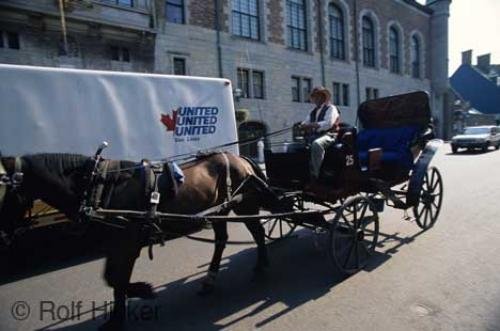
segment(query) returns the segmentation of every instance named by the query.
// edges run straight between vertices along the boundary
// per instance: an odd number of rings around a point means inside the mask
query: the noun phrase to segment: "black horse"
[[[0,214],[0,230],[8,234],[14,231],[35,199],[40,199],[64,213],[69,219],[78,220],[81,216],[80,208],[94,163],[93,158],[80,155],[64,154],[36,154],[21,157],[21,170],[24,175],[22,183],[19,187],[8,188]],[[170,199],[162,198],[158,206],[158,211],[186,214],[195,214],[224,202],[227,197],[227,170],[230,170],[231,190],[235,189],[250,176],[265,179],[259,168],[250,161],[229,153],[213,153],[196,159],[181,165],[186,181],[180,186],[176,195]],[[120,329],[124,323],[126,308],[126,298],[134,297],[147,298],[154,296],[151,285],[144,283],[129,283],[135,261],[139,255],[149,231],[141,222],[130,220],[124,228],[111,231],[110,245],[107,251],[104,277],[108,285],[113,288],[115,305],[112,317],[104,326],[105,329]],[[108,195],[107,209],[115,209],[145,211],[149,205],[149,196],[145,195],[145,176],[143,167],[131,161],[110,161],[115,163],[113,168],[122,170],[111,173],[107,179],[113,183],[113,188]],[[217,222],[212,225],[215,233],[215,248],[208,274],[202,284],[201,294],[208,293],[213,289],[224,249],[228,238],[226,222]],[[258,246],[258,258],[255,270],[262,271],[268,264],[268,259],[263,228],[258,220],[244,222]],[[245,199],[233,208],[234,212],[241,215],[258,213],[260,205],[269,200],[268,191],[263,194],[254,194],[255,199]],[[0,159],[9,176],[15,172],[15,158],[8,157]],[[249,185],[243,190],[257,192],[263,188],[257,185]],[[162,187],[161,182],[159,188],[161,193]]]

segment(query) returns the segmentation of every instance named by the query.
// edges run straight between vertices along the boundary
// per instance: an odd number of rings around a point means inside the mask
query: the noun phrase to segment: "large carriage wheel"
[[[288,221],[284,218],[271,218],[273,219],[268,219],[262,222],[265,232],[265,237],[269,240],[275,240],[287,237],[291,235],[297,226],[297,224]]]
[[[443,194],[443,186],[441,174],[436,167],[430,167],[424,178],[418,204],[413,209],[413,211],[417,225],[422,229],[426,230],[433,226],[436,221],[441,209]]]
[[[369,197],[365,196],[358,196],[347,199],[338,211],[330,228],[328,247],[328,254],[331,261],[343,274],[352,274],[358,271],[364,267],[375,250],[378,241],[379,227],[378,215]]]

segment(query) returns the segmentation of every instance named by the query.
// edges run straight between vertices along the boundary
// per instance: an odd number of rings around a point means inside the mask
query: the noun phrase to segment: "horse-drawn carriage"
[[[379,231],[379,214],[386,205],[403,210],[408,220],[407,210],[411,208],[416,225],[425,230],[433,226],[440,212],[443,194],[443,185],[441,175],[437,168],[428,166],[442,141],[434,138],[428,96],[424,91],[367,101],[360,106],[358,116],[363,129],[359,130],[349,125],[342,125],[337,134],[336,142],[327,150],[320,177],[321,186],[309,190],[307,184],[309,173],[309,149],[305,142],[272,144],[265,152],[267,180],[257,180],[260,191],[272,196],[266,205],[257,206],[260,212],[250,215],[246,214],[230,215],[231,211],[253,194],[242,193],[252,182],[244,180],[236,189],[229,190],[223,203],[192,215],[160,212],[136,211],[96,209],[89,212],[90,217],[122,215],[126,217],[156,219],[160,221],[207,221],[215,224],[221,222],[245,222],[259,220],[263,223],[267,240],[273,240],[289,236],[298,226],[328,233],[327,251],[330,259],[341,272],[350,274],[362,269],[377,246]],[[231,182],[228,170],[227,179]]]
[[[442,179],[438,168],[428,166],[442,141],[433,139],[428,95],[422,91],[368,101],[362,104],[358,111],[358,117],[363,129],[358,131],[354,126],[342,125],[337,135],[336,143],[327,150],[320,174],[321,187],[307,189],[307,180],[309,173],[309,151],[306,143],[300,142],[273,145],[266,152],[266,168],[270,186],[282,196],[282,201],[288,205],[289,211],[297,214],[320,206],[325,208],[320,214],[305,218],[287,217],[277,217],[266,221],[266,237],[273,239],[290,235],[297,226],[327,230],[329,238],[327,249],[332,262],[344,273],[352,273],[363,267],[377,246],[379,227],[378,212],[383,210],[384,204],[402,210],[412,209],[416,225],[425,230],[433,226],[440,212],[443,194]]]
[[[346,125],[341,126],[334,144],[327,151],[320,176],[321,188],[307,189],[309,154],[307,144],[301,143],[272,145],[265,153],[267,178],[256,163],[228,152],[214,152],[194,158],[181,166],[186,181],[176,189],[170,166],[165,166],[165,160],[158,162],[137,162],[101,159],[101,147],[94,157],[69,154],[42,154],[0,159],[0,193],[5,197],[0,214],[1,235],[15,232],[17,218],[21,218],[34,200],[42,199],[63,212],[70,219],[85,224],[87,220],[94,220],[118,229],[107,253],[105,279],[114,289],[115,315],[109,322],[113,330],[125,321],[125,303],[127,297],[151,298],[153,288],[143,283],[130,283],[130,276],[145,239],[152,246],[153,240],[162,237],[162,224],[211,222],[215,233],[215,251],[202,289],[206,292],[212,290],[227,238],[226,222],[242,222],[250,230],[258,248],[256,271],[268,265],[265,237],[271,240],[286,237],[298,226],[324,232],[328,235],[327,251],[332,263],[345,274],[351,274],[364,267],[377,246],[379,231],[379,214],[385,204],[403,210],[412,209],[417,225],[426,230],[434,225],[441,209],[443,186],[439,170],[428,165],[442,141],[433,139],[429,101],[426,93],[417,92],[368,101],[360,106],[358,114],[362,130]]]

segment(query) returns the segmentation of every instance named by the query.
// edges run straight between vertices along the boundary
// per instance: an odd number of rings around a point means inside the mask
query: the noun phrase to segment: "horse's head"
[[[21,171],[24,175],[22,181],[16,185],[9,184],[6,188],[6,193],[0,213],[0,230],[6,232],[12,232],[18,227],[24,225],[23,220],[27,210],[31,207],[34,200],[39,199],[64,213],[69,219],[77,216],[84,187],[85,177],[88,171],[90,157],[70,154],[35,154],[21,157],[17,167],[22,169],[16,170],[15,158],[2,158],[1,160],[7,172],[7,178],[12,178],[14,173]]]
[[[22,172],[22,168],[21,164],[18,165],[19,169],[16,169],[16,158],[0,158],[2,174],[2,181],[0,189],[0,231],[2,231],[6,234],[11,234],[23,220],[27,210],[30,208],[32,202],[20,175]]]

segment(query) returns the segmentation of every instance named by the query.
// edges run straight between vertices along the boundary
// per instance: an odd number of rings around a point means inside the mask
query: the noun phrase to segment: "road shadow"
[[[487,151],[483,151],[478,149],[473,149],[475,150],[469,150],[459,151],[455,153],[451,152],[451,151],[445,154],[447,156],[458,156],[469,155],[488,154],[497,151],[496,149],[488,149]]]
[[[112,232],[117,230],[92,221],[81,235],[67,233],[67,228],[61,227],[48,227],[31,230],[16,238],[12,245],[6,250],[0,253],[0,265],[8,266],[0,270],[0,286],[6,284],[35,276],[54,271],[101,259],[105,256],[107,244],[112,236]],[[200,231],[201,227],[189,229],[186,233],[191,234]],[[165,240],[170,240],[180,237],[177,235],[167,235]]]
[[[218,330],[224,328],[229,329],[237,323],[262,313],[263,317],[254,323],[253,328],[258,329],[288,314],[304,304],[318,299],[327,294],[335,294],[335,286],[347,279],[334,270],[325,253],[319,253],[315,247],[313,237],[308,231],[299,230],[296,235],[284,240],[272,243],[269,247],[271,266],[265,277],[255,280],[252,270],[256,257],[256,249],[249,248],[229,256],[224,259],[217,281],[216,291],[208,297],[200,297],[196,294],[199,289],[206,265],[201,265],[196,273],[157,287],[157,298],[151,301],[139,300],[129,301],[129,310],[133,311],[127,323],[127,330],[166,330]],[[381,266],[402,246],[412,242],[420,233],[407,237],[397,234],[381,234],[381,241],[376,253],[365,268],[363,272],[370,272]],[[95,318],[95,311],[87,311],[74,319],[84,321],[68,326],[63,326],[59,323],[48,325],[43,329],[53,329],[73,331],[96,329],[108,316],[101,311],[110,309],[110,307],[100,307],[99,317]],[[161,312],[148,318],[138,318],[137,313],[144,307]]]

